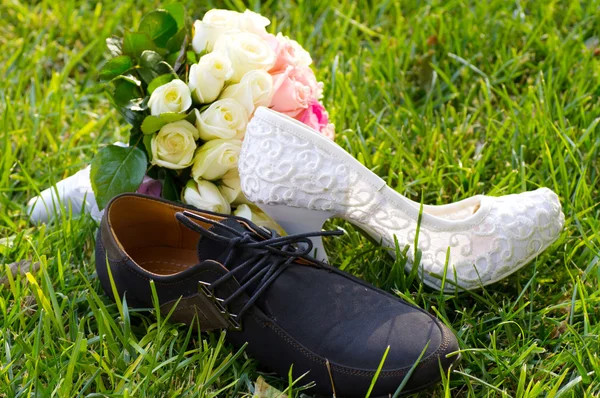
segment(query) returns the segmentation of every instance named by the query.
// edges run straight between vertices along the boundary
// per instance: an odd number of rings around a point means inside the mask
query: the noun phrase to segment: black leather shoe
[[[387,396],[394,393],[427,345],[426,351],[403,391],[409,393],[428,387],[440,379],[440,367],[446,371],[456,357],[446,355],[458,349],[455,337],[443,324],[426,312],[347,274],[311,258],[309,236],[328,234],[320,233],[281,237],[240,218],[193,210],[159,199],[133,194],[126,194],[117,197],[107,206],[97,238],[96,256],[97,272],[106,293],[113,296],[106,268],[110,269],[120,296],[126,293],[127,301],[132,307],[152,308],[150,281],[154,281],[163,314],[167,314],[177,305],[169,320],[197,325],[203,331],[227,329],[227,341],[238,347],[248,342],[246,352],[258,359],[262,364],[286,378],[292,364],[294,378],[309,372],[302,380],[317,383],[311,393],[331,396],[334,386],[337,397],[365,397],[388,345],[390,349],[371,396]]]

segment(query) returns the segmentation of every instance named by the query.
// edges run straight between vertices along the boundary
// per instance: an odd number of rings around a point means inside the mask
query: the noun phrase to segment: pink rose
[[[277,37],[271,34],[268,34],[263,37],[267,42],[276,55],[276,60],[274,65],[269,71],[270,74],[274,75],[285,71],[288,66],[295,66],[297,63],[295,59],[295,53],[294,48],[289,41],[284,41]]]
[[[261,36],[268,44],[276,55],[276,60],[274,66],[269,71],[272,75],[284,72],[288,66],[297,66],[308,67],[312,62],[310,55],[299,43],[279,33],[277,35],[267,34]]]
[[[329,123],[329,119],[328,114],[323,105],[318,102],[314,102],[305,110],[297,116],[297,120],[318,131],[329,139],[333,140],[335,135],[334,126],[333,124]]]
[[[320,131],[322,135],[331,140],[334,140],[335,138],[335,125],[332,123],[330,123]]]
[[[291,117],[295,117],[320,98],[322,91],[322,83],[318,83],[313,71],[309,67],[299,66],[296,67],[288,66],[285,71],[278,74],[273,75],[273,84],[274,94],[270,106],[274,110],[285,114]]]
[[[160,197],[162,189],[162,186],[160,181],[147,176],[144,176],[143,180],[141,184],[136,192],[139,193],[148,195],[156,197]]]

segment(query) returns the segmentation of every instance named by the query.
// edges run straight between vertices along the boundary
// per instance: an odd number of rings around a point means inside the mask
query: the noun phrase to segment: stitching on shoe
[[[272,322],[265,324],[269,327],[289,344],[308,358],[324,366],[325,361],[302,346],[288,336],[279,328],[274,326]],[[437,360],[440,352],[442,352],[448,347],[449,339],[446,332],[445,334],[442,328],[443,340],[439,347],[431,354],[420,362],[417,367],[421,367]],[[358,370],[351,370],[345,367],[330,362],[331,369],[343,374],[353,375],[363,377],[373,377],[376,372],[374,371]],[[382,370],[379,377],[394,377],[406,375],[412,366],[388,371]]]
[[[147,264],[164,264],[173,265],[186,268],[190,267],[190,265],[188,264],[184,264],[180,263],[163,261],[153,260],[147,260],[149,261],[137,262],[138,265]]]
[[[305,348],[285,334],[281,328],[277,327],[271,322],[265,322],[257,317],[254,313],[252,315],[255,320],[264,326],[269,328],[282,338],[290,345],[309,359],[321,365],[325,365],[325,361]],[[422,366],[436,360],[441,352],[446,349],[450,341],[448,335],[441,326],[438,325],[443,337],[442,342],[438,348],[431,354],[420,362],[418,368]],[[331,368],[339,373],[364,377],[372,377],[376,371],[352,370],[330,362]],[[142,279],[148,282],[152,280],[140,274],[130,267],[131,263],[136,264],[131,260],[125,259],[112,262],[116,265],[124,265],[125,269]],[[395,370],[388,371],[382,370],[379,376],[384,378],[389,377],[403,376],[410,370],[411,366]],[[190,278],[202,274],[207,274],[216,276],[220,275],[213,270],[198,270],[197,272],[189,276]],[[168,286],[179,283],[182,281],[170,282],[163,282],[154,280],[155,283]],[[101,240],[99,244],[102,251],[105,251]],[[228,291],[231,291],[229,286],[225,285]]]
[[[146,277],[140,274],[129,266],[136,263],[126,257],[122,260],[109,262],[109,266],[113,265],[120,266],[146,282],[150,282],[152,279]],[[191,277],[197,276],[201,274],[205,274],[218,277],[220,274],[214,270],[209,269],[207,270],[200,270],[192,275]],[[224,284],[221,289],[225,289],[227,294],[231,294],[235,291],[230,284]],[[184,309],[195,307],[206,316],[206,314],[198,307],[194,305],[182,307],[177,307],[174,312],[178,312]],[[252,311],[253,318],[264,327],[266,323],[256,316],[256,314]],[[98,245],[101,253],[105,253],[105,251],[102,239],[99,239]],[[167,283],[154,280],[155,284],[170,285],[175,284],[183,281]],[[183,298],[190,296],[180,296]]]
[[[176,268],[157,268],[153,270],[155,271],[166,272],[168,273],[166,274],[160,274],[158,275],[165,276],[171,276],[172,274],[180,272],[180,270]],[[156,273],[158,272],[154,272]]]

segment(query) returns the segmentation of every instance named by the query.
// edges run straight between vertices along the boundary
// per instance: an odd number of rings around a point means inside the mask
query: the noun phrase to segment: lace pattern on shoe
[[[249,200],[261,204],[281,204],[293,207],[330,212],[357,223],[385,246],[394,250],[394,235],[401,248],[414,243],[417,232],[417,221],[394,202],[392,197],[382,194],[381,188],[364,179],[335,154],[316,144],[256,115],[248,127],[239,163],[242,190]],[[439,287],[441,283],[439,276],[444,274],[448,247],[451,257],[446,276],[447,280],[466,289],[479,287],[496,281],[521,268],[557,239],[564,224],[564,218],[558,198],[550,189],[544,188],[535,191],[500,197],[481,196],[490,203],[480,222],[449,228],[422,221],[419,231],[418,248],[422,253],[420,265],[425,273],[436,276],[426,281]],[[408,252],[410,263],[413,259],[413,248]],[[452,215],[460,220],[461,213]]]

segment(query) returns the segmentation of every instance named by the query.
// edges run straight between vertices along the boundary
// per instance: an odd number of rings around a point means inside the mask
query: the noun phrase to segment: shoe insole
[[[152,273],[160,275],[170,275],[178,273],[198,264],[197,254],[195,249],[176,248],[164,246],[155,246],[151,247],[130,249],[128,253],[135,262],[142,268]]]

